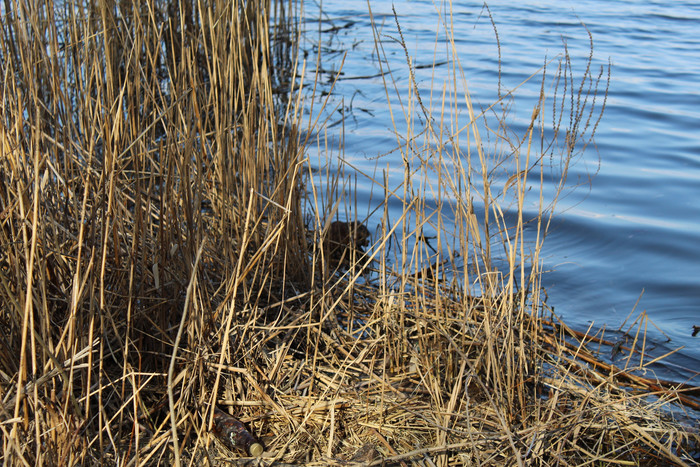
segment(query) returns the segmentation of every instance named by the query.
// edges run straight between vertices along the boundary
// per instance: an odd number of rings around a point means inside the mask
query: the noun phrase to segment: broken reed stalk
[[[330,158],[334,153],[317,113],[305,121],[294,53],[298,30],[292,5],[282,2],[152,3],[149,8],[106,2],[70,2],[61,8],[18,1],[4,13],[0,53],[4,71],[0,127],[0,244],[0,383],[3,462],[24,465],[218,463],[247,453],[216,437],[218,419],[234,414],[280,462],[342,463],[425,462],[440,465],[550,465],[557,462],[690,463],[699,435],[663,412],[668,400],[646,401],[626,390],[625,382],[573,359],[562,335],[544,326],[538,257],[556,199],[545,200],[540,189],[537,216],[529,218],[528,184],[546,177],[545,156],[562,157],[563,167],[591,139],[603,95],[585,91],[584,82],[601,83],[588,72],[575,87],[567,54],[561,57],[550,114],[544,85],[528,131],[505,150],[492,149],[482,137],[490,131],[472,106],[458,57],[449,57],[455,78],[441,102],[418,96],[414,80],[403,108],[392,102],[399,150],[405,162],[403,186],[393,187],[380,178],[379,222],[367,253],[348,250],[348,264],[336,265],[322,247],[333,220],[365,221],[347,194],[350,181],[330,174],[317,187],[304,153],[303,133],[315,134]],[[544,136],[545,115],[566,138],[534,144]],[[405,207],[400,218],[388,218],[388,203],[398,200]],[[456,98],[467,102],[468,120],[462,122]],[[494,114],[502,131],[509,132],[507,114]],[[507,177],[495,178],[495,166],[508,168]],[[437,232],[431,246],[424,237],[427,230]],[[524,228],[536,225],[534,242]],[[376,40],[377,54],[384,57],[383,43]],[[425,202],[434,193],[435,209]]]

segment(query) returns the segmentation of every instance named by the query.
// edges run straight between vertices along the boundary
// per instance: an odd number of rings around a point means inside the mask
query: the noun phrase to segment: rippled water
[[[568,195],[559,206],[555,224],[544,246],[545,269],[552,270],[544,276],[550,306],[572,326],[583,331],[591,324],[617,330],[641,296],[636,312],[644,310],[660,330],[650,327],[648,332],[660,353],[685,345],[665,366],[663,377],[685,380],[700,370],[699,337],[691,337],[692,326],[700,323],[700,113],[700,6],[695,2],[614,1],[493,1],[488,4],[497,29],[501,55],[503,89],[513,89],[550,59],[561,53],[566,41],[576,71],[581,71],[589,54],[589,39],[582,22],[594,36],[594,66],[613,64],[606,112],[598,128],[594,145],[573,169],[570,180],[594,178]],[[403,172],[398,154],[377,158],[397,146],[376,55],[367,3],[324,0],[321,27],[317,6],[306,5],[307,34],[303,48],[309,51],[311,69],[318,44],[324,51],[321,67],[329,80],[347,53],[331,104],[339,107],[325,113],[333,125],[327,133],[339,135],[344,130],[345,159],[369,174],[378,166],[400,181]],[[491,21],[481,2],[453,1],[457,52],[464,68],[470,92],[477,106],[489,106],[498,96],[498,47]],[[442,37],[438,11],[432,1],[396,2],[395,8],[414,64],[419,66],[444,56],[445,45],[435,50]],[[390,0],[369,2],[398,86],[407,89],[406,56],[394,40],[397,33]],[[519,89],[510,118],[514,125],[526,125],[541,82],[536,79]],[[417,69],[417,79],[425,100],[431,87],[441,89],[450,69],[444,67]],[[359,206],[371,203],[371,185],[359,177],[356,191]],[[397,205],[390,214],[400,213]]]

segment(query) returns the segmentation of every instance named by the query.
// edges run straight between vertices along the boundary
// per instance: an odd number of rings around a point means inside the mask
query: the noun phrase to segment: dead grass
[[[211,432],[216,406],[238,417],[267,448],[262,464],[369,465],[625,465],[692,464],[698,459],[698,432],[670,418],[668,404],[693,403],[697,390],[644,379],[625,369],[603,366],[587,348],[588,336],[576,336],[560,323],[550,324],[541,294],[539,256],[556,199],[535,195],[539,215],[528,218],[531,188],[540,186],[554,157],[563,191],[569,165],[591,140],[605,101],[606,70],[574,78],[566,52],[541,70],[542,92],[526,134],[513,134],[504,111],[479,114],[472,106],[458,57],[449,57],[454,81],[428,98],[411,85],[408,101],[390,102],[397,122],[397,147],[404,159],[405,181],[399,188],[374,179],[384,196],[373,207],[384,214],[369,251],[339,269],[324,253],[324,239],[333,220],[347,213],[340,190],[348,182],[327,177],[323,193],[313,182],[301,134],[322,134],[318,108],[307,115],[297,71],[295,6],[282,2],[147,3],[69,2],[62,7],[17,1],[3,16],[0,187],[0,414],[3,460],[7,465],[66,465],[245,464],[244,452],[230,452]],[[405,207],[400,219],[389,219],[385,208],[396,199]],[[429,249],[420,232],[428,225],[438,233]],[[466,121],[448,103],[458,99],[469,109]],[[498,142],[496,149],[483,141],[485,132]],[[444,221],[447,215],[456,221],[456,232]],[[426,193],[437,201],[428,209]]]

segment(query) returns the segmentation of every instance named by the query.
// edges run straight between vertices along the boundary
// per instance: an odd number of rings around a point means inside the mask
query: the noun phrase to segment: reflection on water
[[[572,326],[583,331],[591,324],[617,330],[642,294],[636,312],[645,311],[662,332],[650,326],[648,333],[655,343],[654,356],[685,345],[664,367],[662,376],[683,380],[692,377],[700,366],[699,337],[691,337],[692,325],[700,325],[700,205],[697,201],[700,188],[700,88],[700,61],[696,52],[700,49],[700,6],[692,2],[676,2],[671,12],[666,4],[637,1],[613,2],[586,0],[571,2],[548,1],[489,2],[500,44],[502,90],[511,90],[539,69],[546,60],[562,52],[565,40],[577,73],[589,54],[589,38],[581,22],[592,32],[594,43],[594,68],[612,61],[612,77],[605,115],[597,131],[595,143],[573,169],[569,179],[583,184],[558,204],[556,220],[543,252],[548,303]],[[365,3],[323,0],[324,18],[321,34],[309,33],[303,47],[313,52],[318,44],[338,53],[323,55],[323,70],[338,70],[347,50],[340,80],[335,86],[334,112],[328,112],[331,124],[344,120],[344,158],[360,171],[370,175],[388,169],[390,184],[397,187],[402,177],[401,161],[386,155],[397,145],[382,79],[375,53],[370,18]],[[476,107],[487,108],[498,97],[499,49],[490,20],[480,1],[454,1],[453,6],[457,50]],[[444,56],[448,44],[440,44],[439,19],[434,2],[413,0],[395,5],[414,65],[430,64]],[[371,5],[381,42],[395,72],[391,76],[399,90],[408,88],[404,51],[393,41],[396,34],[391,1],[372,1]],[[516,128],[526,126],[539,89],[538,79],[519,87],[508,118]],[[441,65],[435,69],[417,67],[416,78],[421,94],[429,97],[431,88],[442,90],[451,69]],[[357,182],[358,207],[368,206],[361,216],[373,210],[371,185],[360,175]],[[318,12],[309,7],[306,11],[309,31],[318,31]],[[389,208],[398,213],[399,205]]]

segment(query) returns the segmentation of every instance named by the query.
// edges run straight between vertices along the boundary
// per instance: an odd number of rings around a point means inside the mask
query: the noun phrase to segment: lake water
[[[523,2],[494,1],[488,3],[500,42],[502,87],[510,91],[562,51],[565,40],[576,72],[581,71],[589,54],[588,28],[594,39],[594,68],[613,64],[606,110],[596,134],[595,143],[574,166],[569,181],[587,181],[559,203],[554,225],[544,244],[544,282],[550,306],[572,327],[585,332],[589,325],[618,329],[638,301],[637,312],[645,311],[658,328],[648,327],[656,355],[683,346],[662,368],[661,377],[700,384],[700,337],[691,337],[693,324],[700,326],[700,10],[698,2],[553,0]],[[389,184],[399,185],[402,174],[400,153],[388,154],[397,146],[375,51],[367,2],[323,0],[321,16],[318,5],[307,2],[304,13],[307,32],[302,48],[308,51],[308,67],[315,69],[315,51],[322,46],[321,77],[328,81],[346,59],[329,105],[339,107],[324,113],[331,125],[325,134],[344,137],[344,158],[366,173],[389,168]],[[498,47],[491,21],[481,2],[455,0],[452,6],[457,50],[475,106],[488,107],[498,96]],[[413,65],[430,64],[445,57],[445,46],[435,46],[443,37],[439,11],[432,1],[414,0],[394,4]],[[390,1],[369,2],[398,88],[408,89],[406,54],[393,39],[398,35]],[[536,78],[517,91],[510,118],[514,126],[526,125],[541,84]],[[425,100],[432,82],[440,89],[448,77],[449,67],[417,68],[416,77]],[[372,186],[361,176],[357,178],[358,215],[363,216],[373,209]],[[398,206],[388,213],[398,217]]]

